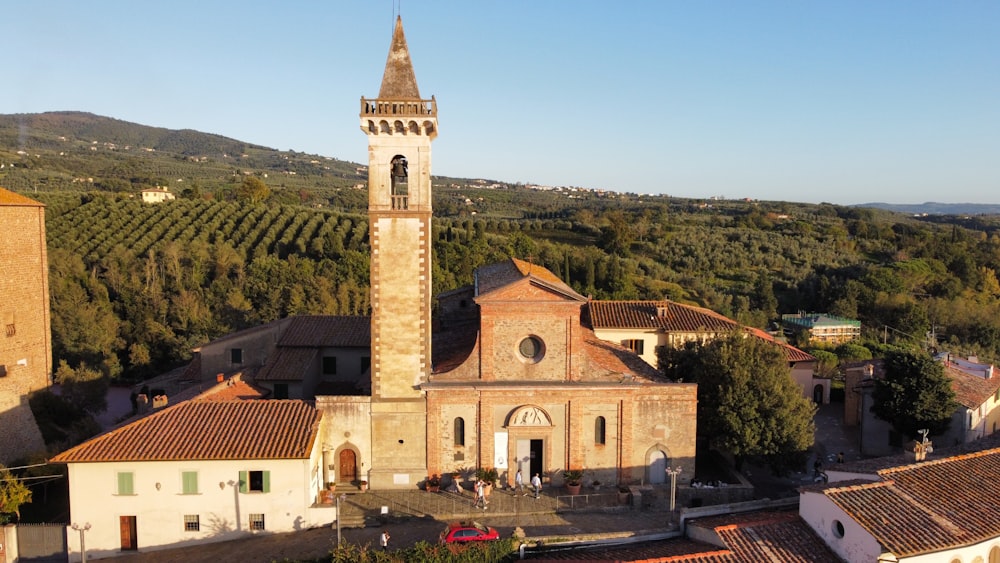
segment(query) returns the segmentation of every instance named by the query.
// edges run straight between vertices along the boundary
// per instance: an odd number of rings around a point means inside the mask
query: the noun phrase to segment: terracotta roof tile
[[[341,316],[314,315],[291,317],[289,325],[283,334],[278,345],[282,347],[349,347],[366,348],[370,347],[371,333],[371,319],[367,316]]]
[[[0,187],[0,206],[21,206],[44,207],[44,204]]]
[[[592,330],[584,328],[584,334],[585,352],[589,360],[589,365],[580,379],[585,381],[609,378],[619,379],[624,375],[635,375],[652,381],[663,382],[667,381],[661,373],[644,361],[632,351],[617,344],[599,339]]]
[[[61,463],[129,461],[226,460],[251,459],[300,459],[308,457],[317,435],[321,414],[310,402],[287,400],[240,401],[215,401],[193,400],[170,407],[90,440],[57,455],[51,461]]]
[[[885,549],[903,557],[981,542],[1000,535],[1000,483],[996,480],[1000,472],[1000,448],[938,460],[909,465],[878,471],[883,481],[824,489],[823,493],[868,531]]]
[[[717,532],[727,545],[737,556],[739,561],[772,561],[786,563],[800,562],[805,563],[838,563],[842,560],[832,552],[808,525],[794,512],[787,512],[748,523],[736,523],[716,528]]]
[[[1000,374],[988,379],[967,373],[951,367],[945,366],[945,374],[951,379],[951,386],[955,394],[955,400],[961,405],[971,409],[977,408],[996,394],[1000,387]]]
[[[509,260],[479,267],[475,270],[476,290],[477,296],[486,294],[525,278],[529,278],[543,285],[581,301],[586,301],[585,297],[581,296],[550,271],[542,266],[523,261],[515,258]]]
[[[708,309],[678,303],[671,301],[601,301],[593,300],[588,304],[591,323],[596,329],[609,328],[632,328],[661,329],[667,332],[727,332],[739,329],[738,323]]]
[[[653,541],[615,547],[600,547],[530,553],[527,559],[535,561],[567,561],[619,563],[736,563],[740,561],[730,550],[706,543],[679,538],[667,540]]]
[[[596,329],[655,329],[667,332],[726,333],[742,328],[737,322],[708,309],[682,304],[667,300],[659,301],[601,301],[593,300],[588,303],[588,312],[591,325]],[[757,329],[742,327],[748,333],[779,346],[790,362],[814,361],[815,357],[795,347],[779,341],[764,331]]]

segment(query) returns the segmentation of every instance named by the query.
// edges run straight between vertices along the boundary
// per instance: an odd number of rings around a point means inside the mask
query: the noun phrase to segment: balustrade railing
[[[408,195],[391,195],[391,206],[392,210],[408,210]]]
[[[426,116],[437,117],[437,112],[436,101],[433,97],[429,100],[403,100],[361,99],[361,115],[374,116]]]

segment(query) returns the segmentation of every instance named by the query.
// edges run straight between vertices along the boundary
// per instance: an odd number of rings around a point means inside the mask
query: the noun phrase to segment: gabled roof
[[[945,366],[945,374],[950,379],[952,389],[955,393],[955,400],[961,405],[970,409],[976,409],[996,394],[1000,387],[1000,375],[995,375],[989,379],[967,373],[961,370]]]
[[[580,302],[586,301],[586,298],[576,292],[550,271],[542,266],[514,258],[508,260],[479,267],[475,271],[475,297],[480,297],[512,284],[525,280]]]
[[[401,21],[401,17],[397,16],[390,49],[387,60],[378,99],[405,100],[421,100]]]
[[[90,440],[61,453],[49,461],[60,463],[131,461],[240,460],[265,459],[307,459],[317,436],[321,413],[309,402],[290,400],[238,400],[217,402],[201,400],[193,400],[170,407]]]
[[[900,557],[926,553],[973,544],[1000,536],[1000,453],[1000,448],[965,455],[897,467],[878,471],[881,481],[829,487],[821,492],[871,534],[884,549]]]
[[[18,206],[22,207],[26,206],[35,207],[44,207],[44,204],[0,187],[0,206]]]
[[[309,347],[313,348],[332,347],[347,347],[366,348],[370,347],[371,319],[366,316],[343,316],[305,315],[290,317],[290,323],[278,343],[278,347]]]
[[[678,303],[671,301],[601,301],[593,300],[588,305],[592,326],[596,329],[658,329],[668,332],[725,332],[739,329],[738,323],[708,309]]]
[[[777,340],[771,335],[761,330],[741,326],[735,321],[708,309],[669,301],[603,301],[593,300],[588,303],[588,309],[591,325],[596,329],[636,329],[655,330],[667,333],[674,332],[717,334],[741,329],[754,336],[779,346],[789,362],[816,361],[815,357],[793,346]]]

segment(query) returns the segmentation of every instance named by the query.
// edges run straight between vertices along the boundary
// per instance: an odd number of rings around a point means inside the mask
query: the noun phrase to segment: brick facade
[[[52,365],[48,268],[45,238],[44,205],[0,188],[0,223],[4,232],[0,239],[0,445],[0,462],[7,463],[31,453],[44,451],[43,440],[26,401],[32,392],[48,387]]]

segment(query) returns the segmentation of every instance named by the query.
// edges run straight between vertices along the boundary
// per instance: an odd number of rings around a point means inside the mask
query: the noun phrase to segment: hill
[[[325,157],[280,151],[192,131],[169,131],[86,114],[60,113],[31,116],[0,116],[0,185],[46,202],[55,359],[101,368],[107,374],[141,377],[184,362],[193,347],[225,333],[292,314],[366,314],[368,310],[368,231],[364,166]],[[492,181],[434,177],[433,277],[435,294],[472,282],[473,268],[511,256],[528,259],[553,271],[580,293],[600,299],[669,299],[707,307],[752,326],[765,328],[783,313],[819,311],[861,319],[869,346],[943,344],[953,352],[1000,358],[1000,221],[996,217],[910,216],[876,209],[783,202],[709,201],[601,192],[576,188],[541,189]],[[180,199],[163,205],[144,205],[134,196],[144,186],[169,185]],[[241,197],[238,187],[248,176],[264,180],[273,192],[260,204]],[[941,343],[927,340],[933,328]]]
[[[947,203],[927,202],[920,204],[895,204],[879,202],[858,204],[858,207],[868,207],[915,215],[924,215],[928,214],[964,216],[985,215],[1000,215],[1000,204]]]

